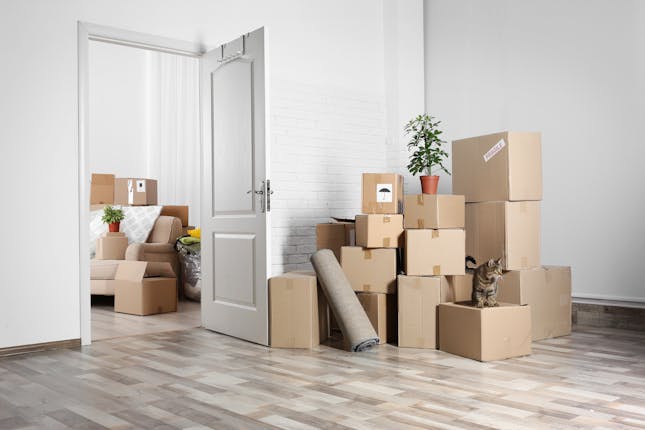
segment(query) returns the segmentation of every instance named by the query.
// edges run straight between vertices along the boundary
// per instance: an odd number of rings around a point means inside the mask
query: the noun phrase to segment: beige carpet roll
[[[317,251],[312,255],[311,260],[321,286],[326,296],[333,313],[343,334],[348,341],[353,352],[366,350],[379,343],[379,338],[337,260],[332,251],[327,249]]]

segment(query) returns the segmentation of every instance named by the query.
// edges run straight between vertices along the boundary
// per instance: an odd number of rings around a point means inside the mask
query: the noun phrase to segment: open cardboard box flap
[[[144,279],[148,268],[154,270],[148,270],[154,274],[173,273],[172,265],[166,262],[156,262],[152,263],[141,261],[120,261],[114,280],[132,281],[136,282]]]

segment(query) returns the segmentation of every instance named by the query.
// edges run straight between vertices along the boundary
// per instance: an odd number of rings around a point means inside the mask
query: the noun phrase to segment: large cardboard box
[[[357,215],[355,219],[356,229],[356,245],[367,248],[395,248],[402,247],[403,243],[403,215],[394,215],[370,214],[368,215]]]
[[[96,240],[96,249],[95,260],[125,260],[125,255],[128,245],[128,239],[123,232],[106,232]]]
[[[169,206],[165,204],[162,208],[160,215],[165,216],[172,216],[180,219],[182,223],[182,228],[189,225],[189,206],[173,205]]]
[[[114,201],[115,204],[124,205],[141,206],[152,205],[157,205],[157,181],[152,179],[136,178],[115,178]]]
[[[530,305],[532,324],[532,340],[537,340],[567,335],[571,334],[571,267],[545,266],[526,270],[505,272],[499,283],[498,294],[498,300],[521,305]]]
[[[316,229],[316,235],[317,249],[331,249],[333,252],[340,263],[340,251],[343,246],[355,246],[355,223],[351,222],[335,222],[331,223],[317,224]]]
[[[404,199],[404,227],[407,229],[441,229],[464,228],[465,224],[465,201],[463,195],[443,195],[419,194],[417,195],[406,195]]]
[[[452,148],[452,171],[453,193],[465,195],[466,202],[542,200],[542,174],[541,137],[540,133],[510,131],[488,135],[453,141]]]
[[[391,294],[396,292],[396,249],[367,249],[360,247],[349,247],[345,246],[341,248],[341,265],[343,270],[354,290],[358,292],[367,292]]]
[[[423,277],[398,275],[398,343],[398,347],[429,348],[434,349],[438,346],[436,342],[437,334],[436,309],[441,301],[443,291],[446,287],[445,277]]]
[[[466,254],[475,258],[478,265],[488,260],[503,257],[502,263],[505,270],[520,270],[540,266],[541,240],[540,228],[541,224],[541,216],[540,201],[527,201],[525,202],[492,202],[472,203],[466,204]]]
[[[114,204],[115,182],[115,175],[111,174],[92,174],[90,196],[90,205],[109,204]]]
[[[357,293],[357,297],[379,337],[381,344],[396,342],[397,328],[396,330],[397,320],[397,296],[393,294],[371,293]]]
[[[403,211],[403,178],[401,175],[392,173],[363,173],[362,178],[362,212],[365,214],[401,214]]]
[[[408,276],[416,276],[465,275],[465,232],[461,229],[444,229],[440,230],[422,229],[411,229],[405,231],[405,271]]]
[[[323,340],[327,337],[327,302],[319,299],[320,292],[317,287],[317,278],[313,273],[303,272],[291,272],[269,279],[269,286],[270,343],[272,347],[281,348],[311,348],[319,344],[322,336]]]
[[[473,273],[467,273],[464,275],[460,275],[446,276],[446,282],[445,280],[446,287],[442,289],[442,302],[462,302],[471,300],[472,296],[472,291]]]
[[[478,308],[462,302],[463,303],[443,303],[438,306],[439,342],[439,349],[449,353],[481,361],[492,361],[531,354],[531,314],[530,307],[503,303],[498,307],[492,307]]]
[[[115,312],[139,315],[147,315],[177,311],[177,282],[175,277],[144,277],[148,263],[139,261],[124,261],[119,264],[115,277],[114,291],[115,297]],[[166,271],[172,272],[172,268],[169,263],[157,263],[158,264],[167,265]]]

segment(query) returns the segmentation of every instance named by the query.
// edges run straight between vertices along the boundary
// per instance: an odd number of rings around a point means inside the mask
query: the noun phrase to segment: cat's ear
[[[503,264],[502,263],[502,257],[500,257],[500,258],[496,260],[496,264],[499,265]]]

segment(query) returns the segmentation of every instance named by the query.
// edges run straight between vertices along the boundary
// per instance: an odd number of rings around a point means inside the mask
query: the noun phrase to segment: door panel
[[[268,344],[268,321],[267,276],[268,258],[267,245],[268,217],[265,211],[265,184],[267,180],[267,147],[265,128],[265,79],[264,30],[259,29],[207,53],[202,57],[201,72],[201,86],[203,127],[202,188],[202,323],[205,328],[261,344]]]

